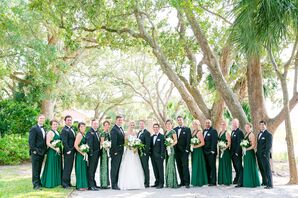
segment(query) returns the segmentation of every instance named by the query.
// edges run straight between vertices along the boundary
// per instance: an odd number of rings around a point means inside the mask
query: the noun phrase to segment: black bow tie
[[[153,137],[158,135],[156,134],[154,134]]]
[[[41,128],[43,128],[43,126],[38,126]]]

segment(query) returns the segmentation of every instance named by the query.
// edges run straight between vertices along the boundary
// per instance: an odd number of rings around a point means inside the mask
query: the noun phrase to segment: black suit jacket
[[[265,130],[262,135],[259,134],[257,138],[257,154],[260,155],[265,155],[269,159],[271,154],[272,144],[272,134],[267,130]]]
[[[100,149],[100,135],[92,128],[90,128],[90,129],[86,135],[86,143],[88,144],[89,148],[89,155],[92,156],[95,154],[99,153]]]
[[[177,145],[176,143],[175,148],[176,152],[183,152],[188,151],[189,153],[190,149],[191,133],[191,132],[190,128],[186,127],[181,127],[181,130],[179,138],[178,135],[178,131],[180,127],[178,126],[179,127],[175,127],[174,130],[176,132],[177,136]]]
[[[209,130],[207,130],[205,129],[203,133],[205,142],[204,148],[203,146],[204,153],[209,154],[211,154],[213,151],[216,156],[217,152],[217,148],[218,134],[216,130],[214,128],[210,127]],[[205,131],[207,131],[206,135],[205,136]]]
[[[231,136],[231,150],[232,156],[236,154],[236,152],[238,156],[242,156],[242,146],[241,148],[240,143],[244,138],[244,134],[242,130],[238,128],[234,131],[232,131]]]
[[[142,134],[139,134],[143,131],[139,131],[138,136],[138,137],[142,142],[145,146],[144,151],[143,149],[143,153],[146,155],[149,155],[150,153],[151,136],[150,132],[146,129],[145,128]]]
[[[119,127],[116,125],[115,124],[110,133],[111,135],[111,155],[114,156],[118,155],[122,155],[124,151],[124,147],[125,139],[124,135],[121,131]]]
[[[64,152],[62,153],[67,153],[69,151],[73,152],[75,151],[74,144],[75,140],[75,136],[69,127],[65,126],[62,130],[61,135],[61,139],[63,144],[64,150],[63,148]]]
[[[45,154],[47,149],[46,142],[46,135],[45,133],[45,138],[43,138],[43,134],[41,129],[37,124],[30,129],[29,139],[30,155],[35,151],[38,155],[42,155],[41,156]]]
[[[156,144],[153,144],[154,136],[154,134],[151,138],[151,157],[156,158],[154,159],[158,158],[163,159],[165,158],[165,140],[164,135],[163,135],[159,133],[157,136],[155,143]]]

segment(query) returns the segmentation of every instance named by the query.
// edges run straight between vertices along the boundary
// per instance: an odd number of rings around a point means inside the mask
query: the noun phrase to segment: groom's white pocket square
[[[207,136],[210,136],[210,134],[207,134]]]
[[[265,137],[260,138],[263,139],[265,139]]]
[[[185,134],[185,132],[182,133]]]
[[[159,139],[157,139],[157,141],[162,141]]]

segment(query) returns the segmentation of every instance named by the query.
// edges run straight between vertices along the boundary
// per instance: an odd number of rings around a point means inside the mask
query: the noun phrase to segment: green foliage
[[[14,101],[16,100],[7,99],[7,100],[0,101],[0,133],[3,134],[24,134],[28,132],[29,132],[30,128],[36,123],[36,117],[39,113],[39,109],[33,106],[28,105],[27,103]]]
[[[0,165],[14,165],[19,164],[25,161],[29,160],[29,154],[28,139],[28,135],[24,136],[22,136],[18,134],[13,134],[9,135],[5,135],[4,137],[0,138],[0,151],[1,149],[0,156]]]

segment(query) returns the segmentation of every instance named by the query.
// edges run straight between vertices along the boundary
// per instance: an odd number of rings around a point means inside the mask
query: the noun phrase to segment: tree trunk
[[[260,62],[260,58],[257,56],[253,56],[255,57],[249,57],[248,59],[247,74],[246,72],[247,78],[247,82],[248,94],[250,109],[252,120],[253,128],[255,133],[259,131],[259,128],[258,123],[262,120],[268,121],[267,120],[268,118],[265,106],[263,88],[262,75],[262,71]],[[274,133],[273,130],[272,133]]]
[[[291,123],[290,115],[289,100],[288,91],[287,86],[286,77],[282,77],[280,78],[283,95],[283,104],[285,108],[285,122],[286,134],[286,138],[288,154],[289,165],[290,175],[290,179],[289,184],[298,184],[297,166],[296,165],[295,154],[294,147],[292,130]]]
[[[55,101],[54,101],[51,99],[44,99],[46,100],[42,100],[41,109],[42,114],[45,115],[46,119],[52,120],[54,117],[54,113]]]

